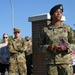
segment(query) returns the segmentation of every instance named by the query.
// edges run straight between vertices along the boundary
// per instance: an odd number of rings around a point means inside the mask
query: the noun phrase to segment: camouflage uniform
[[[32,60],[32,43],[30,37],[26,36],[25,38],[27,47],[26,54],[27,66],[27,75],[31,75],[33,71],[33,67]],[[28,44],[28,42],[29,42],[29,43]]]
[[[30,37],[27,36],[25,39],[25,43],[27,47],[27,48],[26,52],[27,56],[31,54],[32,54],[32,43]],[[29,43],[27,42],[30,41]]]
[[[32,54],[32,42],[31,44],[27,44],[27,48],[26,52],[27,56],[31,54]]]
[[[15,38],[8,43],[8,48],[11,54],[10,59],[10,64],[9,71],[9,75],[16,75],[16,71],[17,73],[18,71],[19,75],[27,75],[27,69],[26,65],[25,52],[24,54],[25,48],[25,40],[21,38],[17,39]]]
[[[72,66],[72,64],[71,66],[72,62],[70,52],[75,49],[74,43],[73,45],[72,42],[73,44],[75,40],[73,39],[74,37],[74,33],[70,26],[67,25],[62,23],[61,21],[61,24],[57,26],[55,26],[51,24],[46,27],[43,28],[39,35],[39,39],[38,44],[40,48],[40,50],[46,53],[46,74],[49,75],[72,75],[72,70],[73,72]],[[62,50],[58,51],[60,50],[52,51],[51,51],[47,49],[49,45],[54,45],[58,46],[61,44],[59,44],[61,39],[63,38],[65,41],[67,45],[68,43],[68,47],[66,51],[60,51]]]

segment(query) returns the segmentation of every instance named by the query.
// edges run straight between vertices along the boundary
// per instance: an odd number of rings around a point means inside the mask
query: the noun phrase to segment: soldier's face
[[[16,38],[20,37],[20,32],[14,32],[14,34]]]
[[[63,10],[60,9],[56,10],[56,12],[54,12],[53,16],[52,14],[52,19],[58,21],[60,21],[62,17],[62,11]]]

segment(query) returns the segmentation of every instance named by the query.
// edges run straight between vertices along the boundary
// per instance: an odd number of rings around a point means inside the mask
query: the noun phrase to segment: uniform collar
[[[61,22],[60,24],[56,26],[51,23],[50,22],[49,28],[54,28],[52,27],[57,28],[62,28],[63,27],[63,23]]]
[[[14,38],[14,40],[21,40],[21,36],[20,38],[16,39],[18,38]]]

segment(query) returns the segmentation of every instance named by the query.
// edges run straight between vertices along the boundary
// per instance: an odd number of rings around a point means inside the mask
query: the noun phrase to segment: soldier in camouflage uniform
[[[9,75],[16,75],[17,72],[19,75],[27,75],[27,69],[26,64],[25,53],[24,53],[26,49],[25,50],[26,45],[25,44],[25,40],[24,39],[20,37],[20,29],[18,28],[14,28],[14,36],[15,36],[8,44],[8,48],[11,54],[10,59],[10,64],[9,71]]]
[[[25,37],[27,47],[26,54],[27,66],[27,75],[31,75],[33,70],[32,57],[32,42],[30,37],[28,36]]]
[[[48,25],[42,29],[39,35],[39,39],[38,44],[40,48],[40,50],[46,53],[46,75],[72,75],[73,73],[72,63],[71,56],[70,52],[75,49],[75,47],[73,43],[74,43],[74,33],[71,27],[70,26],[63,23],[61,21],[63,9],[63,5],[61,4],[59,4],[55,6],[50,10],[51,20],[51,21],[50,25]]]

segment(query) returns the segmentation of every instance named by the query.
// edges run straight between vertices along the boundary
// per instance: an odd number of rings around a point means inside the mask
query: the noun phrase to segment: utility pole
[[[13,30],[14,26],[14,10],[12,2],[12,0],[8,0],[10,1],[11,8],[12,18],[12,34],[14,38]]]

